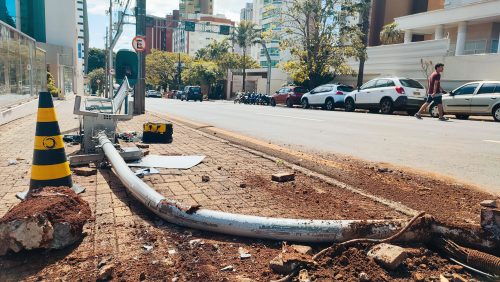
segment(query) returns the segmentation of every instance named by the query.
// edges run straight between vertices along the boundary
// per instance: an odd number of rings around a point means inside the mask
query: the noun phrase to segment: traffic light
[[[137,81],[138,75],[138,59],[137,55],[134,51],[130,50],[122,49],[117,52],[116,57],[116,80],[118,84],[121,84],[125,76],[126,76],[131,86],[135,85]]]
[[[221,25],[220,28],[220,29],[219,33],[223,35],[229,35],[230,33],[230,26]]]
[[[187,21],[185,23],[185,31],[190,31],[194,32],[195,31],[195,27],[196,23],[195,22],[191,22]]]

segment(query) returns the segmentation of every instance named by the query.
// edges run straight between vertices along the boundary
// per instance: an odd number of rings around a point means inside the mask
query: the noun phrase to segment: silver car
[[[452,91],[448,94],[442,96],[444,111],[447,114],[454,114],[457,119],[468,119],[470,115],[481,116],[487,116],[492,115],[496,122],[500,121],[500,81],[479,81],[465,84]],[[431,105],[429,109],[430,113],[433,117],[437,117],[437,105]]]

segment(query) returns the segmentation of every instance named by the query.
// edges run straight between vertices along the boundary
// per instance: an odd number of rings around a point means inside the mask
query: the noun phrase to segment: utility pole
[[[370,17],[371,4],[372,0],[362,0],[360,4],[361,5],[360,10],[360,16],[361,20],[360,24],[362,35],[362,41],[363,47],[360,52],[359,61],[358,78],[357,83],[357,87],[361,87],[363,83],[364,75],[364,67],[366,59],[366,52],[368,40],[369,23]]]
[[[145,52],[138,52],[138,79],[137,83],[135,87],[134,102],[134,114],[145,114],[145,74],[146,70],[145,61]],[[145,36],[146,30],[146,0],[136,0],[136,11],[135,13],[136,17],[136,36]]]
[[[109,67],[108,72],[108,81],[109,85],[108,96],[107,98],[113,98],[114,92],[112,69],[113,69],[113,43],[112,45],[113,38],[112,34],[113,35],[112,8],[113,0],[110,0],[109,15],[109,26],[108,41],[109,43],[108,48],[109,46],[108,53],[108,63]]]
[[[105,81],[102,83],[104,84],[102,90],[104,91],[99,94],[103,97],[105,97],[107,96],[107,92],[108,78],[109,66],[108,53],[105,51],[105,71],[106,73],[104,77],[105,77]],[[105,44],[105,48],[104,50],[108,50],[109,43],[108,40],[108,35],[109,31],[107,26],[106,28]]]

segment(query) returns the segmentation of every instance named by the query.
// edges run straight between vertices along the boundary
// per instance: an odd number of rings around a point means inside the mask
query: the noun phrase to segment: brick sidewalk
[[[198,204],[205,208],[244,214],[279,217],[340,219],[355,217],[359,219],[380,218],[406,218],[401,214],[370,200],[299,174],[294,183],[278,184],[270,182],[271,174],[286,170],[281,164],[258,156],[220,139],[180,125],[174,124],[174,140],[172,144],[155,144],[150,146],[150,153],[162,155],[206,155],[206,159],[199,165],[187,170],[161,169],[159,174],[144,177],[144,181],[164,196],[189,204]],[[86,235],[82,242],[63,260],[44,254],[38,254],[40,261],[48,260],[41,266],[26,266],[23,261],[0,261],[0,281],[42,277],[50,277],[54,271],[67,271],[67,278],[80,272],[86,278],[97,273],[97,265],[102,258],[114,256],[122,261],[144,253],[142,247],[145,243],[144,234],[138,234],[134,230],[154,229],[151,219],[156,218],[130,196],[111,169],[100,169],[96,175],[88,177],[73,176],[73,181],[86,188],[86,192],[80,196],[90,204],[95,220],[85,226]],[[0,217],[18,202],[14,194],[28,189],[30,177],[30,166],[33,150],[36,114],[0,126],[0,180]],[[73,99],[62,103],[56,107],[62,133],[78,127],[78,119],[72,115]],[[164,117],[154,116],[148,113],[118,125],[121,131],[142,131],[142,124],[147,121],[156,122],[165,121]],[[78,146],[66,147],[66,153],[74,152]],[[8,165],[8,160],[18,158],[18,164]],[[201,176],[209,176],[211,181],[203,182]],[[134,146],[130,143],[122,143],[123,146]],[[78,261],[78,270],[72,267]]]

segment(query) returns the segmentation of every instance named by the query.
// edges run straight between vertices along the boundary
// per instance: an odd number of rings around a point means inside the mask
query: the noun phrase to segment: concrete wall
[[[428,3],[428,11],[436,10],[445,8],[444,7],[444,0],[429,0]]]
[[[267,69],[251,69],[247,71],[247,76],[246,91],[254,91],[262,93],[266,93],[267,85],[267,79],[266,77]],[[272,68],[271,73],[271,94],[275,92],[280,89],[283,85],[291,82],[291,80],[287,73],[282,70],[278,68]],[[232,90],[228,87],[226,95],[227,99],[234,97],[234,93],[242,91],[242,75],[233,75],[229,74],[229,78],[228,82],[230,86],[231,78],[233,82]]]

